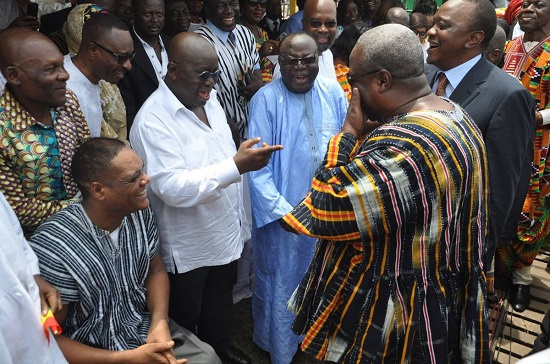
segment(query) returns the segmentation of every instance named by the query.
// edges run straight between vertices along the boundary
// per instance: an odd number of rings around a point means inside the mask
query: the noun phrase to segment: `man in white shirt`
[[[237,363],[250,363],[249,359],[237,349],[231,346],[229,338],[232,325],[232,289],[237,277],[237,260],[240,256],[244,241],[250,238],[249,225],[245,216],[241,175],[252,170],[257,170],[268,164],[271,153],[283,147],[263,145],[258,148],[251,148],[260,142],[259,138],[252,138],[242,143],[237,152],[225,116],[213,87],[220,75],[216,50],[207,40],[194,33],[179,33],[171,43],[167,77],[144,104],[138,113],[130,133],[130,141],[135,150],[144,161],[150,179],[149,196],[158,221],[162,254],[170,279],[170,316],[181,325],[196,333],[199,338],[212,346],[224,362]]]
[[[163,79],[167,71],[168,57],[167,50],[170,44],[171,38],[161,33],[164,26],[165,16],[165,6],[163,0],[132,0],[132,6],[134,10],[134,24],[131,30],[131,34],[134,44],[136,55],[132,62],[132,68],[121,81],[119,86],[126,108],[128,131],[130,129],[136,114],[145,101],[158,87],[159,81]]]
[[[125,73],[132,68],[131,61],[135,53],[131,36],[128,28],[122,20],[111,14],[97,14],[83,24],[82,41],[77,55],[73,57],[66,55],[64,59],[64,66],[70,77],[66,86],[76,94],[81,108],[93,138],[101,135],[102,112],[99,81],[104,80],[113,84],[117,84],[121,80]]]
[[[39,276],[38,259],[25,239],[17,217],[2,193],[0,193],[0,302],[0,314],[3,319],[0,322],[0,355],[2,363],[8,364],[17,363],[47,363],[58,364],[67,363],[51,333],[46,336],[40,320],[42,298],[42,314],[46,313],[48,305],[54,310],[59,310],[61,306],[61,300],[58,291]]]

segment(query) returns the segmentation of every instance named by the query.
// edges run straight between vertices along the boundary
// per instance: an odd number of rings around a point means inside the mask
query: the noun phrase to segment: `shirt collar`
[[[453,89],[453,90],[457,88],[460,83],[465,76],[481,58],[481,54],[478,55],[463,63],[456,67],[446,71],[444,71],[445,75],[447,78]],[[438,70],[436,76],[436,80],[438,76],[442,71]]]
[[[145,48],[153,48],[148,43],[141,38],[135,28],[135,25],[133,25],[133,30],[135,34]],[[162,38],[159,34],[158,39],[159,37],[159,42],[161,46],[161,49],[164,50],[165,48],[162,39]]]
[[[186,113],[190,113],[194,115],[194,114],[191,110],[187,109],[173,93],[168,87],[163,80],[159,81],[159,85],[158,89],[161,94],[162,101],[164,99],[163,105],[168,113],[175,119],[177,114],[180,110]],[[211,90],[210,98],[216,98],[216,89]],[[207,104],[210,102],[208,100]],[[205,109],[207,106],[205,104]]]
[[[21,132],[26,130],[32,126],[36,124],[42,125],[23,108],[18,101],[14,98],[9,89],[6,86],[5,92],[0,98],[0,110],[8,115],[8,119],[11,121],[13,130],[17,132]]]
[[[206,23],[207,25],[212,31],[224,44],[227,43],[229,32],[224,31],[215,26],[211,21],[207,19]]]

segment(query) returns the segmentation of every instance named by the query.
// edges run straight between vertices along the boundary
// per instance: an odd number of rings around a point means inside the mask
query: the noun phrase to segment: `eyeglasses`
[[[254,8],[255,8],[259,5],[260,5],[262,9],[266,9],[267,7],[268,2],[267,1],[253,0],[248,0],[247,3],[250,6]]]
[[[317,58],[317,55],[313,55],[315,56],[311,56],[299,58],[286,58],[279,57],[279,60],[282,65],[288,66],[307,65],[314,64]]]
[[[313,28],[319,28],[323,26],[323,25],[328,29],[333,28],[337,26],[337,22],[333,20],[325,21],[327,22],[322,22],[319,20],[314,19],[310,19],[309,21],[308,19],[309,25]]]
[[[427,31],[425,31],[421,32],[413,28],[410,29],[417,35],[422,38],[426,38],[427,34]]]
[[[132,53],[128,54],[121,54],[113,52],[102,46],[101,45],[94,42],[90,42],[95,45],[101,49],[109,53],[114,56],[119,64],[123,64],[127,61],[131,61],[135,56],[136,52],[134,50]]]
[[[217,70],[214,72],[206,71],[200,72],[202,73],[197,73],[197,77],[198,76],[200,81],[203,82],[207,81],[211,76],[215,84],[216,83],[217,83],[219,79],[221,72],[221,70]]]
[[[355,83],[360,79],[368,75],[376,73],[380,71],[381,70],[376,70],[374,71],[368,72],[363,74],[360,76],[353,77],[348,74],[347,78],[349,83],[352,88],[354,84]]]

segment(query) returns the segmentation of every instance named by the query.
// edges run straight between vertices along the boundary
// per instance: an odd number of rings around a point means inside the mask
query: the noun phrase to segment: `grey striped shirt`
[[[60,211],[39,227],[29,242],[39,259],[41,275],[60,291],[63,302],[70,305],[68,314],[63,325],[64,334],[68,337],[90,346],[111,350],[125,350],[135,348],[144,344],[150,324],[150,315],[146,306],[146,290],[144,286],[148,273],[150,261],[158,254],[158,231],[151,208],[133,213],[125,218],[120,228],[118,247],[112,242],[108,231],[103,230],[92,224],[85,212],[81,204],[74,204]]]

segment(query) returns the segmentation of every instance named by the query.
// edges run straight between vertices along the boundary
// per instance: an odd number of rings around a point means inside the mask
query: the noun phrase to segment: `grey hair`
[[[422,47],[415,33],[405,26],[398,24],[386,24],[371,29],[364,33],[358,40],[356,47],[360,47],[361,52],[359,55],[362,68],[360,73],[376,71],[382,69],[386,69],[394,78],[399,79],[422,75],[424,67],[423,51]]]

